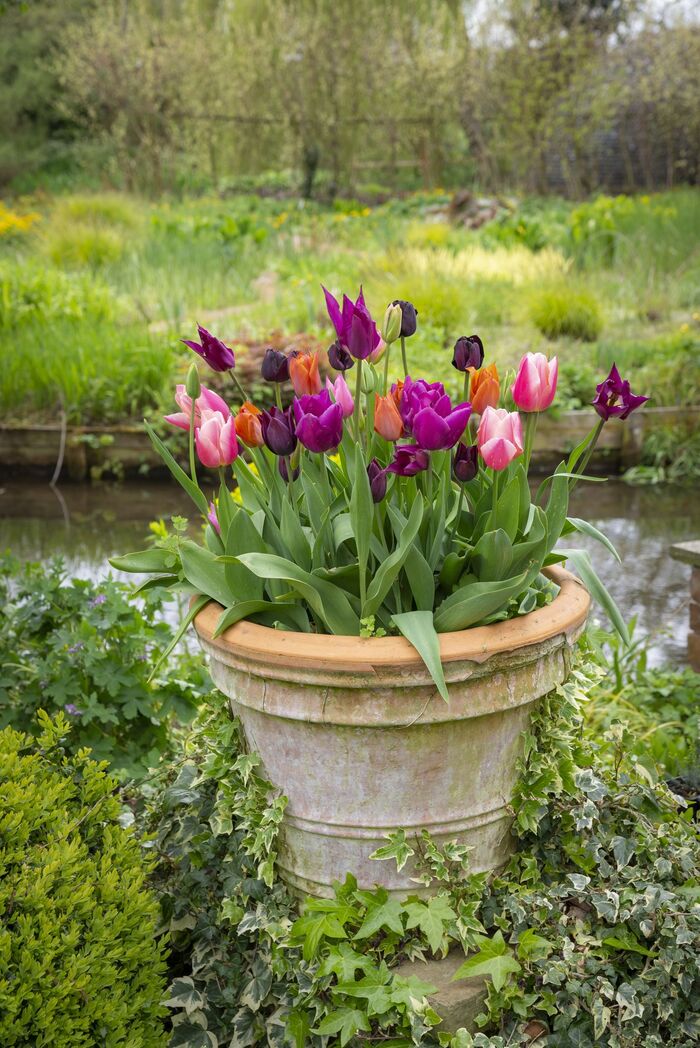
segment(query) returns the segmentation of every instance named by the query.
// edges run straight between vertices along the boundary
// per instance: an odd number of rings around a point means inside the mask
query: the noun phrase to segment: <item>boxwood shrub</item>
[[[69,726],[61,713],[53,722],[43,711],[39,716],[42,731],[36,740],[9,727],[0,732],[0,1044],[5,1048],[158,1048],[168,1043],[162,1016],[165,962],[164,946],[156,937],[158,904],[145,883],[150,865],[137,835],[120,825],[121,806],[113,779],[83,751],[70,757],[62,743]]]

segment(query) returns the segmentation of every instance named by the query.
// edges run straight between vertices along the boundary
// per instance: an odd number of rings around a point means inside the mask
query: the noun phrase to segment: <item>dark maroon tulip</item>
[[[316,394],[308,394],[295,399],[293,406],[296,423],[296,433],[299,440],[311,452],[321,453],[336,449],[341,442],[343,426],[343,409],[341,404],[332,401],[328,389]]]
[[[484,352],[482,340],[476,335],[460,337],[455,343],[452,364],[458,371],[465,372],[470,368],[478,369],[482,366],[484,358]]]
[[[328,359],[331,366],[337,371],[344,372],[350,369],[354,366],[354,360],[352,356],[346,348],[342,346],[337,339],[328,349]]]
[[[278,383],[286,382],[289,378],[289,362],[285,353],[279,350],[268,348],[265,353],[261,368],[262,378],[269,382]]]
[[[635,395],[631,392],[629,380],[622,380],[615,363],[613,364],[608,376],[603,382],[596,386],[596,396],[591,404],[604,422],[615,416],[623,421],[637,408],[647,401],[648,397]]]
[[[281,476],[285,483],[289,483],[289,474],[287,466],[287,459],[281,456],[278,460],[278,468]],[[296,481],[300,474],[300,466],[292,467],[292,480]]]
[[[367,472],[373,501],[375,504],[380,502],[385,498],[387,487],[387,481],[386,470],[382,468],[375,457],[369,463],[367,467]]]
[[[186,345],[202,357],[205,361],[214,371],[224,372],[235,367],[235,356],[233,350],[200,325],[198,325],[198,332],[201,342],[200,344],[191,340],[180,340]]]
[[[375,323],[365,305],[362,287],[354,303],[347,295],[343,296],[342,310],[336,299],[327,289],[323,288],[329,316],[335,328],[339,343],[356,359],[366,359],[380,343],[380,336]]]
[[[453,459],[453,472],[455,479],[462,483],[466,483],[474,479],[478,472],[478,446],[474,445],[468,446],[460,442],[456,447]]]
[[[390,304],[401,306],[402,320],[400,332],[400,336],[406,338],[415,334],[417,327],[417,311],[411,302],[397,299]]]
[[[403,477],[410,477],[429,468],[430,460],[428,452],[415,445],[397,445],[394,450],[394,458],[388,467],[387,471]]]
[[[267,447],[275,454],[279,456],[286,456],[291,454],[297,446],[297,438],[295,432],[295,420],[291,407],[283,411],[274,405],[269,410],[261,412],[260,419],[263,439]]]

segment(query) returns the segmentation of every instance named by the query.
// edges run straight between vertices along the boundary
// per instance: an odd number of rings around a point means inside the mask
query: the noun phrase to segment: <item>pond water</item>
[[[637,616],[637,629],[650,635],[650,661],[682,663],[685,657],[689,592],[689,567],[670,559],[667,549],[672,542],[700,537],[700,488],[688,489],[673,487],[634,488],[614,479],[604,484],[579,485],[573,496],[570,513],[589,520],[612,539],[622,558],[622,567],[598,544],[583,536],[568,536],[565,545],[589,548],[597,570],[618,603],[626,620]],[[40,560],[61,554],[70,573],[98,579],[109,571],[107,557],[144,547],[149,520],[190,513],[190,503],[185,495],[170,484],[66,485],[54,491],[46,484],[12,481],[0,486],[0,550],[9,548],[19,558]]]

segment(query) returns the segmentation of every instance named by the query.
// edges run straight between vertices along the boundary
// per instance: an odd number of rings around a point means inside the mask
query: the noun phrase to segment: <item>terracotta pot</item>
[[[562,587],[551,605],[506,622],[440,635],[440,646],[451,702],[441,699],[421,659],[404,637],[362,638],[281,631],[240,621],[214,641],[212,636],[221,608],[211,602],[194,621],[215,683],[231,700],[232,710],[241,720],[249,746],[260,755],[268,778],[289,798],[279,848],[279,873],[292,888],[305,894],[329,895],[333,881],[353,872],[362,888],[379,883],[398,894],[416,891],[410,862],[398,874],[392,861],[380,862],[368,858],[390,831],[403,827],[409,835],[426,828],[439,843],[455,839],[472,846],[471,862],[474,872],[498,868],[513,850],[510,806],[523,734],[536,701],[567,677],[570,649],[586,623],[591,597],[577,578],[558,567],[547,572]]]

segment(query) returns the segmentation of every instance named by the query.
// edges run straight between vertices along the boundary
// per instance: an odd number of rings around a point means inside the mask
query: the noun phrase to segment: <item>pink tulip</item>
[[[477,434],[477,445],[486,465],[498,471],[505,469],[511,461],[523,452],[522,420],[517,412],[510,413],[505,409],[499,409],[488,406],[483,412]]]
[[[342,374],[337,376],[333,383],[328,377],[326,381],[326,387],[335,402],[341,405],[343,418],[347,418],[353,414],[354,408],[354,400],[346,381]]]
[[[543,353],[526,353],[521,360],[516,379],[511,388],[512,396],[517,407],[523,412],[540,412],[546,410],[551,404],[555,396],[558,374],[558,363],[556,355],[550,362]]]
[[[207,518],[210,524],[219,535],[221,535],[221,529],[218,517],[216,504],[212,501],[209,505],[209,511],[207,515]]]
[[[195,429],[201,424],[202,411],[213,411],[220,412],[226,420],[231,414],[228,404],[217,394],[202,385],[200,395],[197,399],[195,407]],[[191,398],[186,394],[184,383],[176,386],[175,400],[180,408],[180,412],[165,416],[165,420],[176,427],[189,431],[191,412]]]
[[[195,431],[195,442],[198,456],[203,465],[209,468],[217,468],[231,464],[238,457],[239,449],[236,433],[234,416],[229,415],[227,419],[220,411],[206,411],[202,412],[201,424]]]
[[[370,353],[368,358],[372,364],[377,364],[382,358],[387,348],[386,344],[381,338],[377,345]]]

